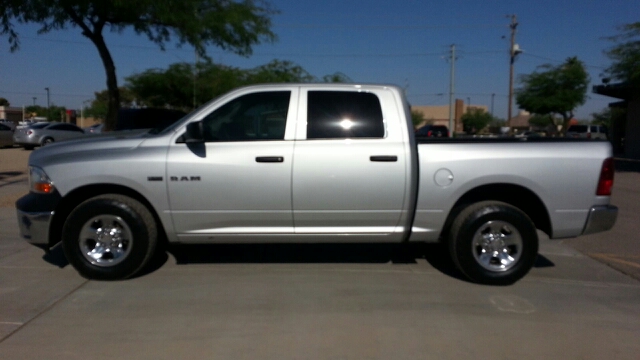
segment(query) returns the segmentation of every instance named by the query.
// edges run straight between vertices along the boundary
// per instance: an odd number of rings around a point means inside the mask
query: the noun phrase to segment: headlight
[[[29,183],[30,191],[37,193],[48,194],[52,193],[55,189],[54,185],[45,172],[41,169],[37,167],[29,167]]]

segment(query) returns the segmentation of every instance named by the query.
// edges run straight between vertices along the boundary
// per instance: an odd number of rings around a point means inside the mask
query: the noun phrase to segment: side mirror
[[[204,132],[203,125],[202,121],[198,121],[187,124],[186,133],[182,135],[179,141],[181,143],[204,143]]]

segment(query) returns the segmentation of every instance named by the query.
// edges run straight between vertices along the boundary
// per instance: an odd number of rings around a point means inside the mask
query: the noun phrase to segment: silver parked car
[[[53,142],[70,139],[82,136],[85,134],[83,130],[76,125],[65,123],[57,123],[41,122],[29,126],[25,128],[18,129],[14,132],[13,139],[15,144],[22,146],[26,149],[32,149],[37,146],[43,146]]]
[[[13,146],[13,135],[14,131],[11,127],[6,124],[2,123],[0,123],[0,147],[6,147]]]
[[[573,125],[568,128],[566,133],[566,137],[571,138],[599,139],[607,139],[608,130],[606,126],[600,125]]]

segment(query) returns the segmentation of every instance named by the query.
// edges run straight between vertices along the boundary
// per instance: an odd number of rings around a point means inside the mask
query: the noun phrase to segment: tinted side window
[[[0,130],[6,131],[11,129],[9,127],[2,124],[0,124]]]
[[[307,131],[307,139],[382,138],[385,134],[381,105],[377,96],[370,93],[330,91],[309,91],[308,96]]]
[[[205,141],[245,141],[268,140],[284,140],[286,122],[290,98],[290,91],[279,91],[277,92],[264,92],[245,95],[230,101],[207,116],[203,120],[203,124]]]
[[[593,133],[597,133],[598,131],[598,127],[596,126],[591,126],[590,132],[591,131]]]
[[[588,132],[588,127],[585,125],[572,125],[567,131],[579,133],[584,133]]]

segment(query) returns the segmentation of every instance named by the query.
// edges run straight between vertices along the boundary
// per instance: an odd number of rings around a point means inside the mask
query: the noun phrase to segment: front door
[[[258,238],[265,235],[293,234],[293,223],[291,205],[291,181],[294,121],[288,121],[296,113],[295,104],[298,91],[294,88],[277,91],[244,93],[216,108],[202,119],[205,139],[205,144],[193,144],[175,143],[170,146],[168,157],[167,173],[170,205],[174,225],[180,241],[190,242],[233,241]]]

